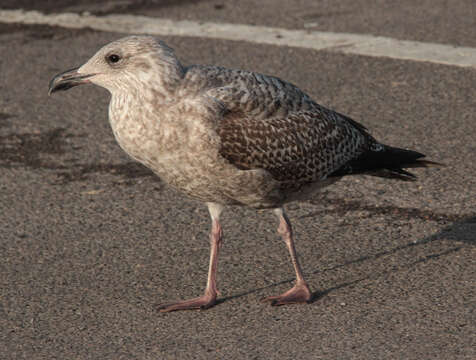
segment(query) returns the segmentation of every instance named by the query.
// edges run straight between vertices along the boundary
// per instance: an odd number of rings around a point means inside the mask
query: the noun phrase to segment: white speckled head
[[[124,90],[129,91],[135,88],[142,88],[141,84],[145,84],[149,87],[156,83],[158,86],[166,88],[174,83],[183,76],[183,69],[180,63],[176,57],[173,50],[163,42],[151,36],[129,36],[110,43],[101,48],[96,54],[77,70],[79,74],[88,76],[88,81],[107,89],[112,93],[119,90]]]

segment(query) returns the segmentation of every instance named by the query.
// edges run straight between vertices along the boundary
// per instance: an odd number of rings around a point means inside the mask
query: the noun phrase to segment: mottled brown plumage
[[[276,305],[310,301],[311,293],[303,277],[294,247],[290,224],[282,208],[286,202],[300,199],[346,175],[362,173],[408,180],[414,177],[402,167],[423,167],[433,163],[419,160],[423,155],[413,151],[394,148],[378,143],[363,126],[345,116],[320,106],[294,85],[274,77],[241,70],[234,70],[213,66],[183,66],[169,47],[162,42],[148,36],[132,36],[114,42],[105,46],[80,68],[59,74],[50,82],[50,93],[88,82],[104,87],[111,92],[109,118],[113,132],[120,146],[132,157],[150,168],[168,184],[188,195],[207,203],[212,219],[210,270],[205,294],[198,298],[161,306],[162,311],[209,307],[215,304],[217,294],[216,285],[216,274],[218,251],[222,236],[219,215],[224,205],[244,205],[255,208],[273,208],[280,221],[278,230],[288,246],[297,278],[296,285],[286,293],[266,299]]]

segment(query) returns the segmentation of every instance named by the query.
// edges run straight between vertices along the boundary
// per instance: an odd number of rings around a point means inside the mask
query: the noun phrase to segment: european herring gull
[[[384,145],[373,138],[365,127],[346,116],[319,105],[297,87],[278,78],[248,71],[201,65],[183,66],[169,46],[152,36],[129,36],[107,44],[82,66],[56,75],[49,84],[49,94],[90,82],[110,91],[109,119],[115,138],[126,153],[152,170],[166,183],[191,197],[207,203],[211,218],[211,250],[207,284],[203,295],[194,299],[161,305],[160,311],[209,308],[216,303],[217,293],[216,277],[219,247],[222,241],[222,230],[219,219],[224,205],[237,205],[260,209],[273,209],[279,220],[278,232],[287,245],[296,276],[296,284],[283,294],[263,299],[273,305],[310,302],[312,294],[304,278],[294,245],[291,225],[282,206],[291,201],[307,199],[309,195],[347,175],[365,174],[402,180],[414,180],[415,176],[403,169],[435,165],[418,152]]]

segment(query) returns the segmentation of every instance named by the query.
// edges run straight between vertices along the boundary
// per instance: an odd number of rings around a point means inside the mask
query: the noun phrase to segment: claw
[[[308,303],[312,300],[312,295],[306,283],[297,284],[292,288],[286,292],[280,295],[267,297],[261,300],[261,302],[269,302],[271,306],[277,306],[291,304],[304,303]]]

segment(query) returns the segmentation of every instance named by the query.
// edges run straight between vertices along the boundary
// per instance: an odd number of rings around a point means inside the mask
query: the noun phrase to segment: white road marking
[[[324,32],[305,30],[294,30],[250,25],[173,20],[134,15],[119,15],[95,16],[87,13],[79,14],[74,13],[46,14],[37,11],[5,10],[0,10],[0,22],[12,23],[54,25],[69,28],[91,28],[97,30],[112,32],[169,36],[182,36],[244,41],[256,43],[304,48],[370,56],[409,60],[476,68],[476,48],[455,46],[442,44],[417,42],[370,35],[343,33]]]

